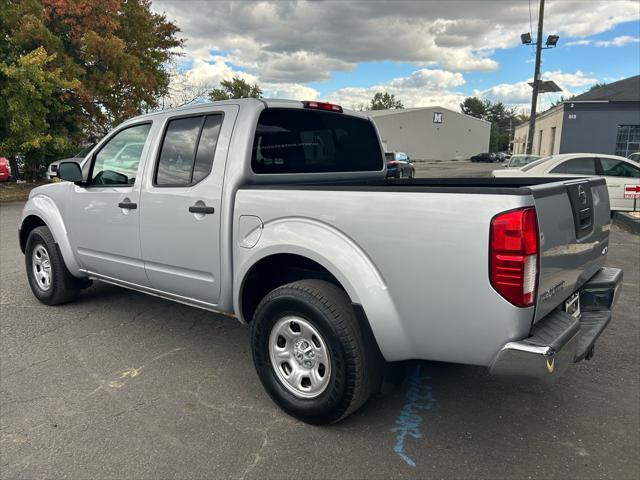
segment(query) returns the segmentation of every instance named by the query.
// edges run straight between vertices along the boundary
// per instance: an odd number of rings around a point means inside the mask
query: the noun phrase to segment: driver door
[[[151,121],[126,127],[114,133],[107,141],[103,143],[89,161],[89,172],[85,185],[72,187],[68,201],[67,214],[69,235],[74,251],[84,270],[106,277],[142,286],[148,285],[140,248],[139,227],[139,207],[141,180],[145,160],[149,147],[150,132],[152,128]]]

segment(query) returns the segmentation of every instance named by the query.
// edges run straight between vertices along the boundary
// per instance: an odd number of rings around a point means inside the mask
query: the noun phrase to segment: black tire
[[[66,303],[75,299],[82,288],[91,283],[86,280],[78,279],[68,271],[58,247],[48,227],[40,226],[30,232],[26,243],[25,254],[25,261],[28,280],[34,296],[41,302],[47,305],[56,305]],[[39,247],[44,248],[47,254],[50,266],[50,284],[47,289],[42,286],[34,271],[34,250]]]
[[[251,323],[251,339],[254,364],[261,382],[273,400],[287,413],[305,422],[318,425],[337,422],[352,413],[365,403],[375,389],[379,388],[382,372],[380,355],[375,345],[367,345],[352,306],[346,293],[334,284],[320,280],[301,280],[276,288],[261,301]],[[269,341],[272,329],[280,319],[291,314],[309,322],[319,333],[327,346],[331,363],[329,379],[324,391],[314,398],[302,398],[285,387],[272,366],[269,351]]]

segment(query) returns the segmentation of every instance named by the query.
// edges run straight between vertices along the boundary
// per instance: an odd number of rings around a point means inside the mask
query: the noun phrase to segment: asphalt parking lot
[[[15,230],[22,204],[0,205],[0,478],[274,478],[570,478],[637,479],[640,474],[640,348],[639,322],[640,296],[640,238],[612,226],[608,265],[625,269],[623,290],[611,324],[598,343],[593,360],[576,365],[555,385],[515,383],[490,377],[484,368],[427,362],[410,362],[399,367],[406,379],[397,387],[390,386],[347,420],[330,427],[312,427],[289,418],[274,405],[263,390],[252,366],[247,329],[232,319],[108,285],[95,284],[73,304],[49,308],[37,303],[28,286]],[[485,174],[496,165],[449,162],[418,164],[419,176]]]

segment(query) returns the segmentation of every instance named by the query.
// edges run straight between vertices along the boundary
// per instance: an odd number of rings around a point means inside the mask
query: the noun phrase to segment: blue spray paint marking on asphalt
[[[413,459],[406,454],[405,450],[405,441],[407,437],[418,439],[423,438],[419,427],[423,424],[423,419],[419,412],[429,410],[436,405],[436,401],[433,395],[431,386],[426,383],[431,377],[421,373],[421,366],[417,365],[414,371],[406,380],[407,390],[405,396],[405,403],[394,423],[394,427],[390,430],[396,434],[396,442],[394,448],[395,453],[406,463],[410,466],[415,467],[416,465]]]

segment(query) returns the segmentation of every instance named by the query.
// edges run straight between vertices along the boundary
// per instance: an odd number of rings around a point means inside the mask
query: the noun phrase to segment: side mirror
[[[69,161],[60,163],[57,174],[62,180],[71,182],[78,183],[83,181],[82,171],[79,164],[73,161]]]

